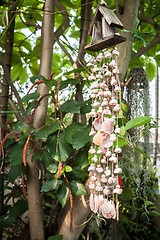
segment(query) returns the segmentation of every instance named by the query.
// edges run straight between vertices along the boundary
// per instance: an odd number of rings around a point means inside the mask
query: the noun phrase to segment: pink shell
[[[108,201],[106,198],[102,207],[102,215],[107,219],[113,218],[114,220],[116,217],[116,212],[114,204],[112,201]]]
[[[108,148],[112,146],[113,144],[113,140],[112,142],[109,135],[108,135],[104,137],[103,136],[102,142],[102,146],[106,148]]]
[[[102,130],[101,129],[102,119],[100,115],[98,118],[96,118],[93,124],[95,129],[98,131]]]
[[[90,193],[89,204],[91,211],[94,211],[95,207],[95,203],[94,196],[95,195],[91,194]]]
[[[93,143],[96,145],[100,146],[101,140],[102,142],[102,137],[103,137],[101,133],[99,131],[94,135],[93,139]]]
[[[99,199],[97,195],[94,195],[94,201],[95,203],[93,212],[96,213],[98,212],[99,204]]]
[[[114,130],[114,127],[111,123],[110,119],[108,118],[107,117],[103,123],[102,123],[101,127],[101,131],[107,133],[107,134],[111,134]]]

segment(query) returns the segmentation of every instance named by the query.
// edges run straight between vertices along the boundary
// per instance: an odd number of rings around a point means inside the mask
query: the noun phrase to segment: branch
[[[88,32],[90,24],[92,12],[92,7],[93,1],[91,0],[87,0],[86,3],[85,18],[84,16],[85,20],[83,29],[82,38],[79,49],[78,56],[76,63],[79,68],[81,66],[80,63],[80,61],[81,63],[84,56],[85,51],[84,48],[87,43],[88,39]]]
[[[144,47],[139,50],[135,55],[136,58],[138,58],[143,54],[153,47],[157,44],[160,43],[160,25],[156,24],[158,23],[154,21],[154,17],[160,14],[159,12],[153,16],[151,17],[146,17],[144,14],[144,8],[142,8],[140,13],[140,17],[139,18],[140,22],[145,22],[153,26],[153,27],[157,33],[154,39]]]
[[[2,65],[4,72],[4,73],[6,77],[7,81],[15,95],[15,96],[17,99],[20,110],[23,115],[24,113],[23,118],[26,123],[28,120],[27,116],[25,114],[25,110],[22,102],[18,92],[13,83],[7,68],[2,58],[1,53],[0,55],[0,64]]]
[[[62,34],[69,26],[69,15],[66,9],[60,2],[61,1],[56,0],[55,3],[56,6],[59,10],[64,12],[65,10],[65,15],[61,15],[63,16],[63,21],[62,23],[58,28],[54,34],[57,39],[59,39],[60,35],[62,35]]]
[[[125,7],[121,6],[121,4],[120,0],[116,0],[116,8],[118,17],[119,17],[123,14],[123,10],[124,8]]]
[[[17,107],[11,99],[9,97],[8,101],[10,105],[14,112],[15,110],[15,113],[14,113],[19,121],[22,122],[24,122],[24,120],[20,113],[19,112],[18,108]]]
[[[57,42],[60,47],[68,57],[72,65],[74,64],[73,58],[72,57],[65,47],[64,47],[62,43],[61,45],[61,42],[54,36],[55,41]]]
[[[33,23],[29,22],[25,22],[20,15],[19,13],[19,15],[20,19],[25,26],[30,27],[32,26],[35,27],[36,30],[39,29],[43,28],[39,25],[37,25]]]
[[[139,50],[134,56],[136,58],[138,58],[145,53],[154,46],[159,43],[160,43],[160,34],[157,34],[155,38],[148,44],[146,44],[148,45],[144,47]]]

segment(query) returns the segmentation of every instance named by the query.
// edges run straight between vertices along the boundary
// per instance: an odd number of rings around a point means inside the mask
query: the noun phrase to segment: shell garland
[[[104,50],[98,54],[96,58],[93,56],[89,61],[92,65],[92,72],[88,78],[92,82],[91,87],[92,109],[89,115],[92,119],[92,127],[89,135],[92,136],[92,144],[89,151],[92,157],[91,158],[92,162],[88,169],[90,173],[90,181],[89,185],[90,193],[89,204],[90,208],[93,212],[102,214],[105,219],[115,219],[119,220],[119,206],[118,195],[122,194],[121,178],[120,180],[119,174],[123,173],[118,164],[118,155],[123,151],[118,145],[118,136],[120,132],[120,128],[118,125],[118,115],[121,108],[119,103],[120,101],[121,89],[119,79],[119,70],[117,64],[117,57],[120,55],[116,47],[113,51]]]

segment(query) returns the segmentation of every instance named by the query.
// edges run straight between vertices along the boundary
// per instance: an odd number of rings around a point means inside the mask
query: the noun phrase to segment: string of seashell
[[[100,213],[107,219],[115,219],[119,220],[119,206],[118,195],[122,193],[122,184],[119,175],[122,171],[118,164],[118,155],[122,150],[118,146],[118,134],[120,133],[120,129],[118,125],[118,116],[120,109],[120,99],[121,89],[119,79],[119,71],[117,65],[117,57],[120,55],[116,47],[113,51],[105,50],[101,51],[95,59],[94,55],[89,61],[92,65],[92,72],[88,79],[92,82],[91,87],[92,109],[89,115],[92,119],[92,128],[89,135],[93,137],[91,146],[89,152],[92,157],[92,162],[88,169],[90,173],[90,182],[89,186],[90,192],[90,197],[89,201],[90,209],[95,213]]]

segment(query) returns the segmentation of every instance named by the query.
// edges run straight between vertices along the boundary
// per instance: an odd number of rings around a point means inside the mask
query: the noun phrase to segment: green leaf
[[[87,142],[91,141],[91,137],[89,136],[90,128],[89,128],[86,126],[80,123],[72,123],[74,124],[70,124],[66,129],[65,133],[65,137],[67,142],[72,144],[74,148],[78,149],[83,147]]]
[[[141,117],[137,117],[133,119],[128,122],[127,123],[125,127],[126,130],[136,127],[139,127],[144,125],[148,123],[152,120],[152,117],[144,116],[139,116]]]
[[[53,86],[57,86],[57,81],[55,80],[47,80],[46,78],[45,83],[50,90]]]
[[[11,166],[9,173],[8,172],[9,181],[13,184],[15,180],[18,176],[21,176],[21,165],[14,165],[16,166]]]
[[[79,166],[75,166],[74,168],[73,166],[73,171],[72,171],[74,175],[78,178],[87,178],[88,176],[88,171],[84,171],[84,169],[83,169]]]
[[[19,200],[15,203],[16,204],[12,206],[9,212],[9,217],[16,219],[17,217],[21,215],[25,212],[27,211],[28,207],[28,205],[26,201],[24,200]]]
[[[24,144],[16,143],[18,144],[13,145],[15,146],[10,146],[10,150],[11,154],[10,153],[9,159],[11,166],[20,165],[23,161],[23,152]]]
[[[121,128],[120,135],[123,136],[125,135],[126,131],[125,126],[122,126]]]
[[[63,207],[64,207],[66,203],[69,198],[69,191],[65,183],[63,183],[59,188],[57,191],[56,195],[58,199],[62,206]]]
[[[27,81],[28,77],[27,68],[25,67],[24,66],[21,70],[19,77],[20,83],[21,84],[25,83]]]
[[[121,103],[121,107],[123,111],[127,113],[128,111],[128,106],[122,102]]]
[[[33,92],[35,93],[31,93],[29,94],[24,96],[22,99],[23,102],[27,102],[32,99],[37,100],[35,99],[39,98],[40,94],[37,92]]]
[[[74,113],[80,113],[80,107],[79,103],[75,100],[70,100],[66,101],[62,106],[61,104],[61,109],[63,112]]]
[[[82,195],[86,195],[87,193],[84,185],[79,181],[74,180],[70,182],[70,186],[72,193],[79,196]]]
[[[58,146],[59,148],[58,147],[59,152],[60,162],[62,161],[66,161],[66,160],[70,155],[72,151],[72,148],[70,144],[66,142],[65,135],[65,133],[60,133],[59,142]]]
[[[37,139],[47,139],[47,137],[56,131],[57,131],[57,130],[60,126],[60,122],[57,120],[55,121],[49,125],[44,126],[43,128],[34,134],[34,138]]]
[[[55,156],[56,152],[57,138],[57,132],[51,135],[47,138],[47,142],[45,143],[47,143],[47,147],[48,151],[52,156],[53,158]]]
[[[40,157],[38,153],[38,157],[37,155],[38,159],[40,159],[41,162],[46,169],[49,165],[56,163],[55,162],[55,161],[47,150],[43,150],[41,154],[40,152]],[[37,159],[36,156],[35,158]]]
[[[157,73],[157,69],[153,62],[149,62],[146,66],[145,68],[147,76],[148,76],[149,81],[150,81],[154,78],[155,78]]]
[[[151,161],[150,157],[144,152],[140,149],[138,147],[134,147],[134,149],[140,153],[145,157]]]
[[[83,168],[87,167],[89,163],[88,162],[88,151],[90,147],[90,144],[86,144],[83,148],[81,148],[76,156],[75,161],[76,166],[81,166],[79,167]]]
[[[18,64],[12,67],[11,72],[11,76],[13,83],[16,79],[17,81],[17,79],[19,76],[21,72],[22,66],[21,62],[20,64]]]
[[[63,235],[54,235],[56,236],[52,236],[47,239],[49,240],[63,240]]]
[[[60,85],[60,90],[64,89],[64,88],[68,87],[69,84],[73,85],[77,85],[79,83],[78,79],[70,78],[69,78],[66,80],[61,82]]]
[[[54,179],[47,180],[43,185],[41,189],[41,191],[47,192],[55,190],[58,186],[60,181],[60,180],[53,178]]]
[[[122,108],[121,108],[118,115],[118,118],[122,118],[122,117],[124,114]]]
[[[66,165],[64,169],[65,172],[71,172],[72,171],[72,167],[68,165]]]
[[[156,55],[154,59],[155,59],[158,66],[159,68],[160,66],[160,54]]]
[[[148,208],[149,205],[154,205],[154,203],[150,201],[147,201],[146,199],[145,204]]]
[[[90,128],[86,127],[88,126],[84,126],[82,127],[75,132],[72,136],[73,142],[73,147],[77,149],[78,149],[82,148],[85,144],[91,141],[91,137],[89,136]]]
[[[47,80],[44,76],[37,74],[39,75],[34,75],[34,76],[30,78],[30,80],[33,84],[37,81],[40,80],[45,80],[43,81]]]
[[[47,167],[47,169],[48,171],[54,174],[55,173],[57,172],[58,166],[56,162],[51,164]]]
[[[80,108],[80,112],[81,114],[85,114],[90,112],[92,107],[91,105],[92,103],[92,99],[88,99],[88,100],[80,102],[79,101]]]

